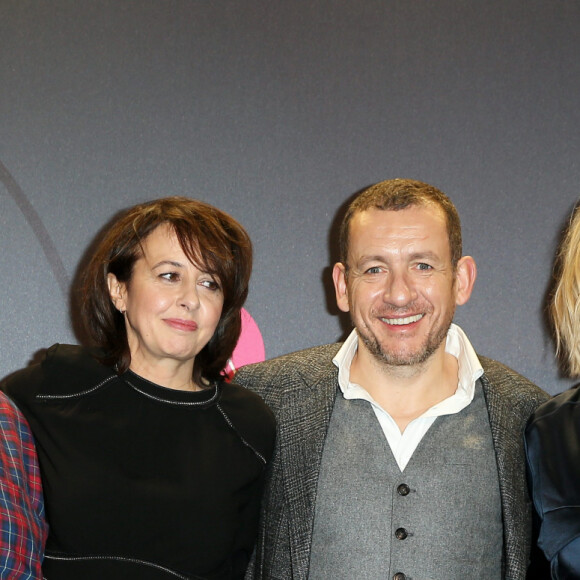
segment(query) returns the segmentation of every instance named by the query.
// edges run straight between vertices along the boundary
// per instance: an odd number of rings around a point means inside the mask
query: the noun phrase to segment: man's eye
[[[365,273],[370,274],[378,274],[381,272],[381,268],[378,266],[375,266],[368,268]]]
[[[428,264],[424,263],[419,263],[416,267],[420,270],[428,270],[432,269],[432,266]]]

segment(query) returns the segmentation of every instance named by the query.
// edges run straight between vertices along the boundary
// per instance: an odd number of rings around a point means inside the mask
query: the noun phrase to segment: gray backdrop
[[[177,194],[201,198],[233,214],[247,227],[255,244],[255,268],[247,308],[261,327],[268,357],[340,338],[347,327],[333,303],[328,266],[335,257],[334,238],[337,220],[345,201],[363,187],[384,178],[407,177],[425,180],[443,189],[456,202],[464,223],[465,251],[476,258],[480,273],[472,299],[456,316],[480,352],[509,364],[553,393],[572,384],[559,376],[543,312],[558,237],[579,195],[580,2],[576,0],[407,0],[293,0],[0,0],[0,316],[1,330],[0,377],[26,364],[39,349],[57,342],[77,341],[70,323],[69,286],[81,257],[101,227],[121,208],[157,197]]]

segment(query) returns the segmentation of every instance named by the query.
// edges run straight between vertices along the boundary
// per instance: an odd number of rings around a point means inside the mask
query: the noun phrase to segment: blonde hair
[[[570,376],[580,376],[580,206],[577,205],[565,234],[558,256],[555,289],[549,307],[549,311],[555,332],[557,353],[565,362]]]

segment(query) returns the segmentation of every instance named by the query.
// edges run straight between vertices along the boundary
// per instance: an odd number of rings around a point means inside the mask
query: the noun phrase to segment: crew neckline
[[[215,403],[219,400],[221,393],[221,386],[219,382],[215,382],[210,386],[201,390],[195,391],[189,391],[170,388],[162,386],[147,379],[129,369],[118,377],[134,390],[152,399],[162,402],[185,405],[208,406]]]

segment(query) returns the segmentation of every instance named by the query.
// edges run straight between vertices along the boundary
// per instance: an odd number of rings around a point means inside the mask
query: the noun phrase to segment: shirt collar
[[[449,329],[446,340],[445,351],[458,359],[458,388],[455,394],[431,408],[440,414],[445,408],[445,412],[457,412],[456,407],[464,407],[472,401],[475,393],[475,383],[483,375],[483,369],[472,345],[463,330],[457,325],[452,323]],[[354,329],[333,359],[333,363],[339,368],[339,386],[345,398],[360,398],[361,387],[350,382],[350,367],[358,346],[358,334]]]

